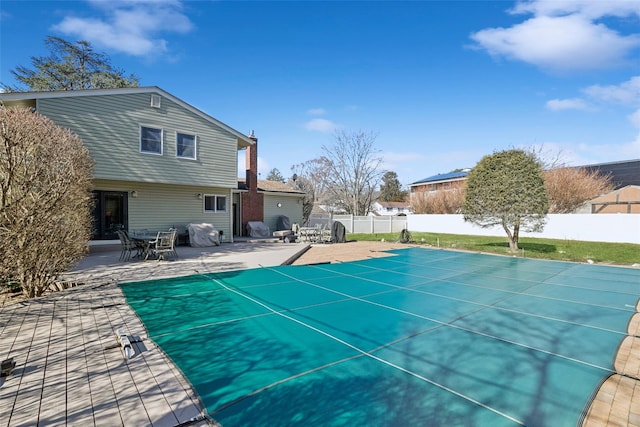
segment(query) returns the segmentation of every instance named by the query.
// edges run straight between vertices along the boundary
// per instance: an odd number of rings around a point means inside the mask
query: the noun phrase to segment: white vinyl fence
[[[520,232],[521,236],[541,238],[622,243],[631,243],[640,244],[640,214],[550,214],[543,232],[537,233]],[[485,229],[464,221],[462,215],[408,215],[408,231],[413,232],[425,232],[451,234],[481,235],[490,236],[506,236],[505,232],[500,226]]]
[[[400,233],[403,229],[407,229],[411,232],[421,232],[493,236],[506,236],[504,230],[498,226],[486,229],[464,221],[463,216],[453,214],[439,215],[435,214],[430,215],[386,216],[382,217],[322,214],[312,214],[309,220],[309,225],[314,226],[318,223],[330,229],[333,221],[339,221],[345,226],[347,233]],[[521,231],[520,235],[524,237],[549,238],[556,239],[640,244],[640,214],[549,214],[547,218],[547,222],[543,231],[538,233],[530,233]]]
[[[342,215],[320,214],[312,214],[309,219],[308,226],[314,226],[318,224],[330,228],[333,222],[337,221],[342,223],[345,227],[347,233],[365,233],[369,234],[378,233],[398,233],[407,228],[407,216],[385,216],[381,217],[365,216]]]

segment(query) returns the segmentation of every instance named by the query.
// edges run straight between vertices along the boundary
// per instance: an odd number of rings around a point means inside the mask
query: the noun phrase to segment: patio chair
[[[171,254],[176,257],[178,256],[175,247],[175,241],[177,232],[174,228],[174,230],[165,232],[158,232],[157,236],[155,241],[151,242],[151,249],[149,252],[154,254],[158,260],[166,260],[165,255],[167,254]],[[148,253],[145,259],[147,259],[149,254]]]
[[[329,228],[327,224],[323,224],[319,232],[319,241],[322,243],[330,243],[331,241],[331,236],[332,232],[330,228]]]
[[[120,261],[125,261],[130,259],[132,250],[136,250],[139,251],[139,249],[135,242],[129,238],[128,234],[123,230],[117,230],[116,233],[121,243],[121,250]]]

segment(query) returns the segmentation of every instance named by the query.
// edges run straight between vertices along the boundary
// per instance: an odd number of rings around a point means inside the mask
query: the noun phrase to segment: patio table
[[[152,244],[156,241],[157,237],[157,232],[153,233],[149,232],[143,233],[135,233],[131,234],[130,238],[136,242],[136,244],[141,250],[140,254],[135,257],[144,257],[145,261],[148,258]]]

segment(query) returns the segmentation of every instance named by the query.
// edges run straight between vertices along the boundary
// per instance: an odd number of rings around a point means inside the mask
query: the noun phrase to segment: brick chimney
[[[252,130],[249,137],[254,143],[246,148],[246,157],[245,161],[246,165],[246,184],[249,190],[257,189],[257,144],[258,140],[255,136]]]
[[[262,222],[264,219],[264,195],[257,192],[258,169],[257,158],[258,140],[255,136],[252,130],[249,137],[254,143],[246,148],[246,183],[248,191],[242,194],[242,235],[246,235],[246,226],[248,221],[258,221]]]

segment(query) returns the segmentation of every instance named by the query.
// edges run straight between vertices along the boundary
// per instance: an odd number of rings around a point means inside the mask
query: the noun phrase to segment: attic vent
[[[160,108],[161,106],[161,96],[156,94],[152,94],[151,97],[151,101],[150,106],[153,108]]]

